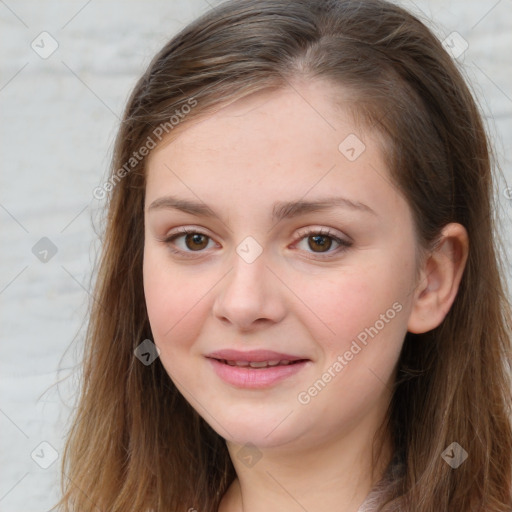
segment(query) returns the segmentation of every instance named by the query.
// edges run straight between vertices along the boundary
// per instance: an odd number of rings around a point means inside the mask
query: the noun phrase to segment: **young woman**
[[[131,94],[118,135],[110,180],[108,217],[87,338],[82,391],[64,454],[61,510],[122,512],[399,511],[503,512],[512,510],[512,442],[510,416],[510,312],[495,234],[490,147],[477,107],[450,54],[422,23],[401,8],[384,1],[237,0],[223,3],[184,29],[157,54]]]

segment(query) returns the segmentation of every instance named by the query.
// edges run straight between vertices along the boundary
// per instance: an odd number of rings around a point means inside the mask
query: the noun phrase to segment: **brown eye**
[[[317,255],[317,258],[327,258],[342,254],[346,250],[352,246],[352,242],[341,238],[328,229],[320,228],[322,229],[308,229],[299,233],[300,239],[297,247],[309,255],[308,258],[312,258],[311,254]]]
[[[186,247],[193,251],[204,249],[208,244],[208,237],[200,233],[193,233],[185,235],[185,243]]]
[[[173,252],[183,254],[195,252],[204,252],[203,250],[208,248],[208,244],[213,241],[209,236],[198,231],[187,228],[184,228],[162,240],[164,241]]]
[[[324,235],[315,235],[308,237],[308,247],[316,252],[323,252],[327,251],[331,248],[332,244],[332,237]]]

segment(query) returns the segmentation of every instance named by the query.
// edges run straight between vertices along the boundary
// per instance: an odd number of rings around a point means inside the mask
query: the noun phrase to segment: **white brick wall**
[[[31,459],[31,452],[44,440],[61,452],[68,410],[61,401],[70,402],[76,383],[50,387],[59,377],[65,377],[76,360],[76,346],[65,355],[85,315],[92,261],[98,246],[91,220],[96,218],[102,203],[92,198],[92,191],[105,177],[118,118],[134,82],[156,51],[184,24],[209,8],[207,0],[98,1],[0,0],[0,136],[2,168],[0,187],[0,204],[2,272],[0,282],[2,353],[0,360],[0,467],[4,468],[0,486],[0,510],[7,512],[39,512],[48,510],[57,499],[60,459],[44,470]],[[403,3],[425,18],[435,18],[435,29],[442,39],[455,30],[470,44],[461,59],[481,101],[497,145],[500,161],[512,187],[512,8],[510,0],[484,2],[476,0],[463,1],[421,0]],[[57,253],[48,263],[41,263],[32,252],[33,245],[43,237],[48,237],[56,245]],[[47,59],[40,58],[30,46],[34,39],[40,53],[49,50],[53,37],[59,48]],[[50,447],[44,445],[33,454],[38,462],[50,461]],[[510,228],[512,201],[502,196],[503,214]],[[38,35],[48,31],[44,45]],[[55,374],[58,364],[64,369],[60,375]]]

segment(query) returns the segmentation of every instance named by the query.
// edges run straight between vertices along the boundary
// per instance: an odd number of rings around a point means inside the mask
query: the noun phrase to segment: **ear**
[[[443,228],[439,240],[434,249],[423,262],[417,287],[414,292],[414,298],[408,324],[408,331],[414,333],[423,333],[431,330],[440,325],[449,311],[456,296],[467,260],[469,247],[468,236],[466,230],[460,223],[450,223]]]

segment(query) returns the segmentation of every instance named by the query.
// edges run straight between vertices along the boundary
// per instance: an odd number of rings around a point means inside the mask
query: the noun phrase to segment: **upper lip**
[[[307,358],[299,356],[267,350],[258,350],[242,351],[230,349],[226,349],[213,352],[206,355],[206,357],[220,360],[233,361],[264,362],[262,361],[281,361],[285,360],[290,361],[307,360]]]

